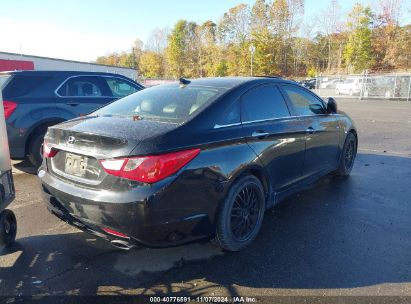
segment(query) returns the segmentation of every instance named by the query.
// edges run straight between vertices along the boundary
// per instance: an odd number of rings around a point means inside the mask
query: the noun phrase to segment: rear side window
[[[128,82],[124,80],[118,78],[106,77],[105,80],[107,83],[114,97],[124,97],[136,92],[139,89],[134,86],[133,86]]]
[[[15,75],[8,83],[4,89],[3,95],[7,98],[11,98],[25,96],[44,85],[50,77],[42,76],[22,76]]]
[[[270,85],[271,86],[264,86],[256,88],[246,93],[242,98],[242,121],[245,122],[263,120],[279,118],[286,117],[290,116],[287,106],[278,88]]]
[[[105,91],[103,80],[98,77],[86,76],[84,77],[73,77],[69,79],[59,88],[57,92],[60,96],[71,97],[97,97],[106,96],[110,94]]]
[[[218,121],[216,125],[219,126],[223,126],[235,124],[240,123],[241,117],[241,113],[239,100],[238,100],[233,103],[223,112],[222,116]]]
[[[94,115],[109,116],[134,116],[139,119],[178,122],[183,122],[202,111],[208,105],[214,101],[226,91],[226,89],[188,85],[184,87],[177,85],[163,85],[149,88],[139,91],[134,94],[127,96],[104,107],[93,113]]]
[[[322,114],[326,113],[324,105],[320,100],[310,93],[302,89],[292,86],[285,86],[284,89],[295,109],[295,110],[299,116],[309,115]]]
[[[0,90],[6,82],[10,77],[10,75],[0,75]]]

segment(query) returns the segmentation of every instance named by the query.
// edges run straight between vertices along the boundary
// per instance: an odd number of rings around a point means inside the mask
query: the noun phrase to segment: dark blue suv
[[[11,156],[14,159],[22,159],[27,156],[32,164],[37,167],[41,164],[43,139],[48,127],[73,118],[87,114],[108,103],[143,89],[143,86],[126,77],[116,74],[96,72],[66,71],[16,71],[0,73],[0,86],[3,90],[4,105]]]

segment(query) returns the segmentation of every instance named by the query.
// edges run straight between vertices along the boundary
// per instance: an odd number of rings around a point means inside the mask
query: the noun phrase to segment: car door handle
[[[67,102],[66,104],[70,106],[77,106],[81,103],[77,102]]]
[[[314,128],[310,127],[306,129],[306,133],[310,134],[314,134],[316,131]]]
[[[270,136],[270,133],[262,131],[257,131],[253,132],[251,136],[254,137],[260,138],[267,137],[269,134]]]

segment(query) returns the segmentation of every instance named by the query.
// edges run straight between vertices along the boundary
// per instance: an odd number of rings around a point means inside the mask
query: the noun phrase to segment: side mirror
[[[337,113],[337,104],[335,100],[336,99],[334,99],[330,97],[329,99],[328,97],[327,106],[327,113],[331,114],[332,113]]]

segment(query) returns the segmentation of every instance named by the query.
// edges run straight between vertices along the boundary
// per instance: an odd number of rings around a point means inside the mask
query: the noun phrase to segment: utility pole
[[[253,57],[256,49],[254,45],[250,45],[249,49],[251,56],[251,65],[250,67],[251,73],[250,73],[252,77],[253,75]]]

